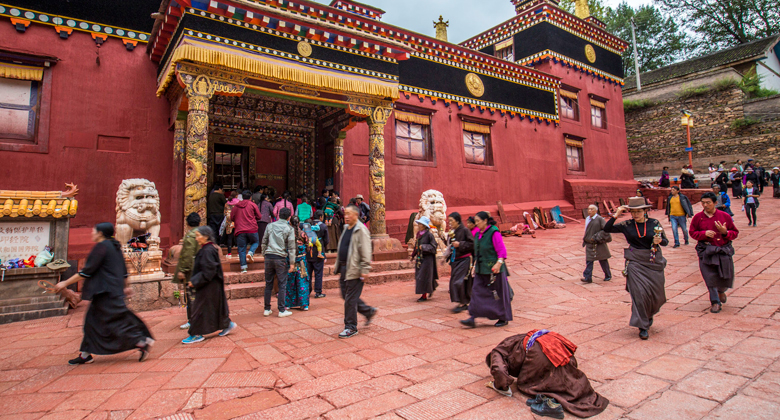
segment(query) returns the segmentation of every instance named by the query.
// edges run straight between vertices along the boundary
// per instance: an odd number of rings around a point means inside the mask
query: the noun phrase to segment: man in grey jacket
[[[279,313],[278,317],[285,317],[293,314],[285,308],[286,286],[288,274],[295,270],[296,244],[295,232],[289,221],[292,213],[289,208],[282,208],[279,212],[279,220],[268,225],[263,237],[261,251],[264,256],[264,265],[266,286],[264,296],[264,316],[272,315],[271,304],[271,299],[275,275],[278,280],[278,290],[277,301]]]
[[[371,267],[372,247],[370,235],[365,225],[359,221],[360,211],[356,205],[348,205],[344,211],[345,227],[338,244],[335,271],[340,277],[339,283],[342,296],[345,302],[345,330],[339,334],[339,338],[348,338],[357,334],[357,316],[358,312],[366,317],[366,327],[370,324],[377,311],[363,302],[360,298],[365,280],[369,277]]]

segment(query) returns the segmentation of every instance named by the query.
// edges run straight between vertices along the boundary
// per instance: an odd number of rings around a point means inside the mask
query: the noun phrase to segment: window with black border
[[[571,172],[585,172],[584,163],[583,146],[584,140],[583,138],[567,134],[564,134],[566,153],[567,170]]]
[[[465,121],[462,121],[463,127],[463,139],[466,163],[477,165],[492,166],[491,129],[489,125],[482,124]]]
[[[591,113],[591,123],[593,127],[607,130],[606,102],[606,101],[600,98],[594,97],[590,97]]]
[[[396,124],[396,145],[395,154],[397,158],[419,161],[433,161],[433,147],[431,127],[431,115],[396,109],[394,112]]]
[[[560,114],[562,118],[578,121],[580,120],[579,104],[578,99],[578,93],[576,90],[567,88],[562,86],[559,91]]]
[[[40,113],[42,86],[44,71],[43,67],[39,67],[5,62],[0,61],[0,122],[0,142],[28,144],[35,143]]]

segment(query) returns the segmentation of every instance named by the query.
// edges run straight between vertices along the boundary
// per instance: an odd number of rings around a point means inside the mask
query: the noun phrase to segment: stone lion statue
[[[431,221],[432,226],[431,231],[436,238],[442,248],[446,242],[447,206],[442,193],[436,190],[431,189],[422,193],[419,203],[418,213],[414,220],[418,220],[421,216],[427,216]],[[417,222],[414,225],[414,236],[412,243],[416,240],[417,234],[419,230]]]
[[[116,238],[124,247],[130,239],[137,235],[150,233],[152,238],[159,239],[161,219],[159,194],[154,183],[145,179],[127,179],[122,182],[117,192],[116,205],[117,218],[116,223]]]

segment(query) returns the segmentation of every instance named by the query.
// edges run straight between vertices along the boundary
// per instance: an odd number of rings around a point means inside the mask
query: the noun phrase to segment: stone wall
[[[688,163],[688,154],[684,149],[687,144],[685,127],[680,124],[681,110],[686,109],[692,112],[694,119],[694,126],[691,130],[694,170],[698,173],[706,173],[709,163],[717,163],[724,160],[731,164],[737,159],[745,160],[750,157],[762,162],[764,167],[771,167],[780,164],[780,120],[777,113],[780,98],[776,97],[747,101],[743,92],[737,86],[722,91],[712,88],[705,94],[685,99],[678,97],[670,100],[658,102],[651,106],[625,112],[629,153],[635,176],[659,176],[663,166],[669,166],[671,177],[678,176],[682,166]],[[760,119],[760,123],[741,128],[732,128],[732,122],[746,117]],[[627,100],[636,99],[630,95]]]
[[[575,208],[579,210],[587,208],[588,206],[597,202],[603,210],[603,201],[611,202],[619,206],[619,199],[625,199],[635,196],[639,183],[635,181],[621,181],[593,180],[583,179],[581,180],[565,180],[564,183],[566,198],[569,202],[573,203]]]

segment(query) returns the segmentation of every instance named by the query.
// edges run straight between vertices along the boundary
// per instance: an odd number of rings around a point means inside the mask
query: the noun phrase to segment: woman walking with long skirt
[[[310,285],[308,277],[307,262],[306,256],[307,252],[307,246],[310,246],[310,242],[307,236],[299,228],[300,222],[298,216],[292,216],[290,223],[295,232],[296,244],[297,245],[294,271],[288,273],[285,300],[285,306],[288,308],[298,308],[307,312],[309,308]]]
[[[449,262],[451,266],[451,275],[449,287],[451,302],[459,304],[453,310],[454,313],[459,313],[467,309],[470,301],[471,289],[473,280],[470,275],[474,240],[473,236],[469,230],[463,225],[461,215],[454,211],[448,218],[450,229],[449,245],[452,250],[451,256]]]
[[[470,318],[459,321],[464,325],[472,328],[476,327],[475,318],[482,317],[497,321],[495,327],[504,327],[513,319],[511,303],[511,291],[507,278],[507,270],[505,264],[507,253],[502,237],[492,217],[487,212],[481,211],[475,217],[476,226],[479,230],[474,239],[475,273],[470,303],[468,309]]]
[[[666,302],[665,291],[665,279],[664,272],[666,261],[662,254],[660,246],[668,246],[668,240],[665,235],[658,220],[646,217],[646,209],[652,206],[646,205],[642,197],[631,197],[628,205],[619,207],[614,216],[608,220],[603,230],[609,233],[622,233],[630,246],[624,250],[624,256],[626,260],[626,288],[632,298],[632,313],[630,321],[630,325],[639,329],[639,336],[643,341],[649,338],[648,328],[653,324],[653,316],[659,312],[662,305]],[[627,221],[616,223],[616,219],[626,210],[630,211],[632,219]]]
[[[144,361],[147,357],[151,346],[154,341],[149,330],[142,320],[125,305],[125,293],[127,273],[124,259],[119,242],[114,239],[114,226],[109,223],[100,223],[92,229],[92,239],[96,244],[91,251],[82,270],[67,280],[56,284],[54,288],[57,292],[74,283],[84,279],[82,299],[91,301],[83,326],[84,333],[79,356],[69,361],[70,365],[88,364],[94,361],[92,354],[108,355],[136,349],[140,351],[139,361]]]
[[[419,230],[415,243],[415,248],[412,255],[412,259],[415,263],[415,272],[416,288],[415,293],[422,296],[416,301],[421,302],[427,301],[431,296],[438,286],[438,272],[436,264],[437,242],[435,236],[430,231],[430,218],[423,216],[414,222],[418,224]]]
[[[236,327],[236,323],[230,321],[228,305],[224,288],[224,276],[220,259],[220,250],[214,243],[214,232],[207,226],[199,226],[196,232],[195,237],[201,248],[196,255],[189,285],[194,291],[190,321],[189,336],[181,342],[187,344],[196,343],[204,340],[204,336],[220,330],[219,336],[226,336]]]

